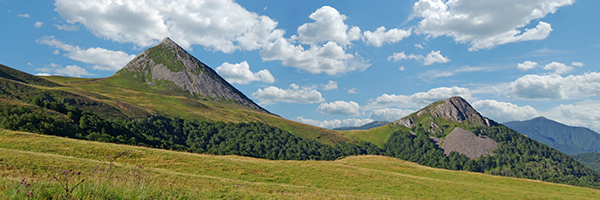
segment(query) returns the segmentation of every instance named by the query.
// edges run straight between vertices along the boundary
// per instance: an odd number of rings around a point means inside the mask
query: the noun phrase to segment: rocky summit
[[[217,101],[233,102],[262,112],[268,113],[268,111],[255,103],[221,77],[212,69],[184,50],[184,49],[167,37],[159,44],[142,52],[125,66],[125,67],[113,76],[133,76],[132,79],[137,79],[152,87],[158,87],[165,84],[173,85],[178,89],[188,92],[190,95],[202,98],[211,99]]]
[[[456,122],[461,123],[465,122],[470,125],[474,125],[493,126],[497,125],[497,123],[485,117],[480,114],[465,100],[461,97],[456,96],[447,99],[436,102],[425,107],[417,112],[393,122],[394,125],[402,125],[411,128],[415,126],[417,118],[419,118],[425,115],[430,115],[434,118],[440,118],[450,122]],[[436,127],[437,125],[432,122],[431,126]]]

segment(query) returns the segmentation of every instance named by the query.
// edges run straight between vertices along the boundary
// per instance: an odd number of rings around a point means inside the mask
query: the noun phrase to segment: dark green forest
[[[594,152],[590,153],[584,153],[575,155],[571,155],[571,157],[589,168],[597,172],[598,173],[600,173],[600,152]]]
[[[367,142],[349,143],[342,143],[331,146],[293,135],[278,128],[258,122],[244,123],[203,122],[159,115],[154,115],[144,119],[115,119],[107,120],[89,112],[83,112],[74,107],[65,107],[55,102],[45,102],[36,98],[29,106],[3,106],[1,128],[43,134],[98,141],[142,146],[199,153],[205,153],[219,155],[238,155],[277,160],[333,160],[345,156],[371,154],[382,154],[382,150],[376,146]]]
[[[524,136],[504,126],[491,127],[474,127],[470,130],[477,135],[485,135],[499,143],[493,155],[486,156],[471,160],[464,155],[452,152],[446,157],[441,149],[430,140],[425,132],[416,130],[416,135],[400,130],[393,133],[384,145],[385,155],[394,157],[432,167],[459,170],[464,170],[478,172],[483,172],[495,175],[523,178],[588,187],[600,188],[600,176],[592,170],[588,168],[561,152]]]

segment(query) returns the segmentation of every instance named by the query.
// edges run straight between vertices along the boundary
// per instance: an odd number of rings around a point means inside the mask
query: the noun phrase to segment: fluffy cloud
[[[332,75],[358,70],[364,70],[370,66],[360,56],[347,53],[345,47],[355,40],[360,40],[361,32],[358,27],[350,27],[344,23],[346,17],[333,8],[328,6],[321,7],[309,16],[314,22],[301,25],[298,29],[298,35],[294,35],[289,38],[284,38],[285,31],[281,29],[276,29],[278,23],[266,16],[261,16],[247,10],[231,0],[181,1],[142,1],[130,0],[97,2],[93,0],[76,1],[56,0],[56,10],[67,23],[83,25],[98,37],[120,42],[131,42],[140,47],[146,47],[154,44],[168,36],[186,49],[190,49],[192,44],[200,45],[208,49],[228,53],[238,50],[255,50],[260,49],[260,55],[264,61],[281,61],[282,65],[294,67],[314,74],[321,73]],[[302,44],[310,46],[305,48]]]
[[[335,75],[340,73],[344,73],[357,70],[363,70],[371,66],[354,57],[354,55],[346,53],[345,49],[337,43],[333,41],[330,41],[321,46],[317,45],[311,45],[309,49],[305,50],[303,46],[299,45],[295,45],[288,40],[283,38],[279,38],[274,42],[265,46],[260,53],[262,59],[266,61],[279,60],[286,66],[290,66],[307,71],[313,74],[324,73],[331,75]]]
[[[302,43],[307,44],[315,44],[328,41],[334,41],[339,44],[344,45],[348,45],[352,41],[360,39],[361,33],[360,29],[357,27],[353,27],[348,31],[349,26],[343,22],[348,18],[344,15],[341,15],[336,9],[329,6],[323,6],[311,14],[309,18],[315,21],[314,23],[307,23],[300,26],[297,31],[298,33],[297,39]]]
[[[126,65],[131,59],[135,58],[135,55],[130,55],[124,52],[118,51],[114,51],[96,47],[94,48],[83,49],[78,46],[73,46],[56,39],[54,36],[46,36],[36,41],[39,42],[37,43],[48,45],[67,52],[65,55],[66,56],[71,59],[94,65],[92,68],[98,70],[116,71],[120,69]]]
[[[337,120],[339,119],[331,120],[326,120],[322,121],[311,119],[307,119],[301,116],[296,118],[296,121],[316,126],[329,128],[348,127],[352,127],[365,125],[365,124],[373,122],[373,120],[368,118],[366,119],[359,119],[353,118],[349,119]]]
[[[434,88],[426,92],[420,92],[410,95],[399,95],[391,94],[393,95],[384,94],[378,97],[374,100],[370,100],[370,103],[364,108],[369,109],[373,109],[390,106],[395,106],[405,108],[418,108],[429,104],[435,101],[445,99],[454,96],[460,96],[466,99],[471,99],[471,93],[468,88],[455,87],[457,86],[449,88],[447,87]]]
[[[322,89],[328,91],[326,90],[331,90],[339,88],[338,87],[337,83],[336,81],[328,80],[330,81],[326,84],[321,84]]]
[[[521,71],[525,71],[539,67],[538,63],[530,61],[526,61],[522,63],[520,63],[517,65],[517,69]]]
[[[386,31],[386,28],[382,26],[382,27],[377,28],[375,32],[365,31],[364,33],[364,37],[366,40],[367,45],[372,45],[377,47],[381,47],[384,44],[391,44],[396,43],[400,41],[404,38],[409,37],[411,34],[412,30],[408,29],[410,30],[393,29]]]
[[[324,103],[320,104],[317,110],[319,112],[323,114],[333,114],[358,116],[360,113],[359,114],[359,109],[360,107],[358,103],[351,101],[348,102],[344,101],[334,101],[336,102]]]
[[[555,74],[562,74],[566,73],[570,71],[574,68],[565,64],[556,62],[551,62],[553,63],[548,64],[543,67],[543,69],[547,70],[551,70],[555,71]]]
[[[306,87],[301,87],[295,84],[291,84],[289,89],[282,89],[272,86],[263,89],[259,89],[252,94],[253,97],[259,99],[262,105],[270,105],[276,102],[297,103],[303,104],[307,104],[320,103],[325,101],[320,92],[312,88]]]
[[[549,36],[552,29],[550,24],[545,22],[541,21],[534,28],[523,28],[532,21],[543,18],[550,13],[554,13],[560,7],[573,4],[575,0],[553,0],[501,1],[457,0],[450,1],[436,0],[420,0],[414,4],[413,11],[413,17],[423,18],[419,23],[415,32],[433,37],[444,36],[452,37],[456,42],[469,44],[469,50],[489,49],[499,45],[516,42],[535,40],[542,40]]]
[[[39,22],[35,22],[33,26],[36,28],[41,28],[39,27],[43,26],[43,23],[38,21]]]
[[[271,83],[275,82],[275,79],[270,72],[266,69],[261,70],[256,73],[251,72],[248,64],[245,60],[241,63],[233,64],[226,62],[220,66],[216,68],[216,72],[228,81],[228,82],[238,84],[248,84],[254,81],[261,81],[265,83]]]
[[[51,62],[50,67],[41,68],[37,68],[34,70],[42,72],[37,75],[47,76],[52,75],[49,73],[53,73],[59,75],[65,75],[74,77],[89,76],[95,75],[90,73],[85,69],[81,67],[74,65],[69,65],[63,68],[62,66]]]
[[[414,112],[413,110],[408,110],[389,108],[385,108],[381,109],[373,110],[370,115],[370,118],[376,121],[394,121],[406,116]]]
[[[30,18],[30,15],[26,13],[22,14],[18,14],[19,17]]]
[[[433,49],[430,53],[425,56],[421,55],[417,55],[413,54],[407,55],[403,52],[396,52],[392,55],[387,58],[388,61],[391,61],[396,62],[400,60],[407,59],[413,59],[424,63],[422,64],[426,66],[436,63],[447,63],[451,61],[448,57],[443,57],[445,56],[441,55],[441,51],[433,51]]]
[[[424,58],[423,63],[425,65],[430,65],[436,63],[447,63],[451,61],[448,57],[445,57],[441,55],[441,51],[437,50],[439,51],[432,51]]]
[[[347,93],[350,94],[355,94],[359,93],[358,90],[359,89],[353,88],[349,88],[351,89],[347,89]]]
[[[571,66],[572,65],[578,67],[582,67],[586,65],[581,62],[572,62]]]
[[[591,72],[580,75],[571,75],[564,77],[556,74],[546,75],[527,75],[519,78],[509,84],[509,89],[512,95],[519,98],[530,99],[567,99],[593,95],[600,96],[600,73],[596,72]]]
[[[524,106],[520,106],[507,102],[499,102],[495,100],[479,100],[472,103],[472,106],[483,115],[488,117],[494,120],[499,122],[503,122],[519,120],[525,120],[530,119],[539,115],[538,111],[532,107],[528,105]]]
[[[197,44],[213,50],[225,52],[232,52],[239,49],[248,50],[258,49],[270,41],[284,34],[282,30],[274,30],[278,23],[268,17],[251,12],[231,0],[181,1],[142,1],[132,0],[110,1],[82,0],[83,1],[56,0],[55,4],[57,13],[70,24],[80,23],[97,36],[119,42],[131,42],[140,47],[146,47],[155,44],[167,36],[178,42],[182,46],[188,50],[192,44]]]
[[[543,113],[543,115],[554,120],[573,126],[578,126],[587,127],[596,131],[596,132],[600,132],[600,101],[591,101],[588,100],[580,102],[574,104],[560,105],[554,108],[547,112]]]

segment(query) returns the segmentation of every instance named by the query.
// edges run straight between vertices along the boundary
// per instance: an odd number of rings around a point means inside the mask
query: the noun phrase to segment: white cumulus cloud
[[[471,99],[471,93],[469,89],[454,86],[456,87],[441,87],[432,89],[426,92],[420,92],[410,95],[406,95],[384,94],[380,96],[375,99],[370,100],[370,103],[364,108],[369,109],[373,109],[385,107],[394,106],[404,108],[418,108],[427,105],[436,101],[452,97],[453,96],[460,96],[463,98],[468,100]]]
[[[30,15],[26,13],[22,14],[18,14],[19,17],[28,18],[30,18]]]
[[[272,86],[263,89],[259,89],[251,95],[260,100],[261,105],[269,105],[274,104],[277,102],[296,103],[303,104],[307,104],[320,103],[325,101],[320,92],[312,88],[308,87],[301,87],[295,84],[291,84],[288,89],[283,89]]]
[[[532,22],[545,17],[548,13],[555,13],[559,7],[573,4],[576,0],[535,0],[519,1],[515,0],[501,1],[459,0],[443,1],[445,0],[420,0],[414,4],[413,11],[413,16],[422,19],[414,32],[434,37],[445,36],[452,37],[456,42],[461,43],[469,44],[469,50],[489,49],[499,45],[516,42],[536,40],[542,40],[548,37],[552,29],[549,23],[541,21],[533,28],[523,28]]]
[[[432,51],[424,58],[423,63],[425,65],[430,65],[436,63],[447,63],[451,61],[448,57],[445,57],[441,55],[441,51],[437,50],[439,51]]]
[[[447,63],[451,61],[448,57],[443,57],[445,56],[441,55],[441,51],[433,51],[433,49],[430,53],[425,56],[421,55],[409,54],[411,55],[406,55],[404,51],[402,52],[396,52],[391,55],[386,59],[389,61],[391,61],[396,62],[405,59],[413,59],[423,63],[423,65],[431,65],[435,63]]]
[[[391,44],[396,43],[400,41],[405,38],[410,36],[412,30],[392,29],[386,31],[386,28],[382,26],[382,27],[377,28],[375,32],[366,31],[363,33],[364,37],[366,40],[367,45],[372,45],[377,47],[381,47],[384,44]]]
[[[120,69],[126,65],[129,61],[136,57],[134,55],[130,55],[124,52],[120,51],[113,51],[98,47],[83,49],[81,47],[77,46],[70,45],[58,40],[53,36],[46,36],[36,41],[39,42],[37,43],[48,45],[67,52],[65,55],[66,56],[71,59],[83,62],[89,64],[94,64],[93,69],[99,70],[116,71]],[[54,52],[59,53],[58,50]]]
[[[571,75],[564,77],[556,74],[544,75],[526,75],[517,79],[509,84],[510,93],[516,97],[526,99],[567,99],[593,95],[600,96],[600,73],[596,72],[591,72],[580,75]]]
[[[265,83],[274,83],[275,79],[270,72],[266,69],[261,70],[255,73],[251,72],[249,65],[246,60],[242,62],[235,64],[231,64],[227,62],[224,63],[220,66],[216,68],[216,72],[228,81],[228,82],[238,84],[248,84],[255,81],[261,81]]]
[[[572,65],[577,67],[581,67],[585,66],[585,64],[581,62],[572,62],[571,66]]]
[[[525,62],[517,64],[517,69],[521,71],[525,71],[539,67],[538,63],[531,61],[525,61]]]
[[[39,22],[35,22],[33,26],[36,28],[38,28],[42,27],[44,23],[37,21]]]
[[[563,74],[568,72],[574,69],[574,68],[565,64],[557,62],[553,62],[544,66],[543,69],[547,70],[551,70],[555,71],[555,74]]]
[[[356,116],[360,115],[359,110],[360,107],[359,104],[353,101],[345,102],[347,101],[334,101],[336,102],[324,103],[320,104],[317,110],[319,112],[322,114],[335,114],[351,116]]]
[[[330,41],[321,46],[317,45],[311,45],[310,48],[305,50],[303,46],[294,44],[283,38],[281,38],[273,43],[267,45],[260,53],[262,59],[266,61],[279,60],[286,66],[290,66],[307,71],[313,74],[324,73],[332,75],[358,70],[363,70],[369,67],[371,65],[358,60],[353,54],[348,54],[344,48],[334,41]]]
[[[321,84],[322,89],[327,91],[328,90],[333,90],[338,88],[337,82],[336,81],[328,80],[330,81],[326,84]]]
[[[349,127],[353,127],[365,125],[365,124],[373,122],[373,120],[368,118],[364,119],[360,119],[354,118],[346,119],[338,120],[340,119],[330,120],[325,120],[321,121],[312,119],[308,119],[301,116],[296,118],[296,121],[316,126],[328,128]]]
[[[35,71],[39,71],[43,73],[39,73],[36,75],[45,76],[50,76],[52,72],[53,73],[57,75],[65,75],[73,77],[90,76],[95,75],[90,73],[86,70],[87,69],[74,65],[68,65],[64,68],[60,65],[51,62],[50,67],[38,68],[36,68]]]
[[[231,0],[178,1],[146,1],[130,0],[108,1],[84,0],[80,1],[56,0],[55,5],[55,11],[70,24],[78,23],[84,26],[97,36],[119,42],[131,42],[140,47],[146,47],[157,43],[165,37],[169,37],[178,42],[184,48],[189,49],[194,44],[202,45],[208,49],[225,52],[232,52],[239,49],[248,50],[258,49],[266,43],[282,35],[284,31],[275,29],[278,23],[268,17],[250,12],[237,3]]]
[[[479,112],[483,115],[494,120],[499,122],[518,121],[530,119],[540,115],[539,114],[538,111],[532,107],[528,105],[524,106],[520,106],[507,102],[499,102],[495,100],[479,100],[472,103],[472,106]]]
[[[408,110],[402,109],[388,108],[385,108],[381,109],[377,109],[372,111],[370,115],[370,118],[376,121],[395,121],[410,114],[414,112],[414,110],[406,109]]]
[[[348,18],[344,15],[340,14],[338,10],[329,6],[323,6],[311,14],[309,18],[315,21],[314,23],[306,23],[300,26],[297,31],[298,33],[297,39],[302,43],[307,44],[315,44],[328,41],[334,41],[339,44],[344,45],[350,44],[352,41],[360,39],[361,33],[360,28],[356,27],[353,27],[348,30],[349,26],[343,22]]]

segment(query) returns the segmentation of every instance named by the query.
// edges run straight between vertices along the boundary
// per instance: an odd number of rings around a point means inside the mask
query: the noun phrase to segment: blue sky
[[[328,128],[360,125],[376,120],[396,120],[434,101],[454,96],[462,96],[484,115],[501,122],[544,116],[570,125],[583,126],[600,132],[600,74],[599,70],[600,26],[595,25],[600,16],[596,10],[600,5],[600,1],[550,0],[514,0],[492,1],[466,0],[428,0],[359,2],[337,1],[268,1],[264,0],[220,1],[142,1],[124,0],[116,1],[82,0],[30,1],[0,0],[1,38],[0,63],[32,74],[86,77],[108,77],[121,68],[137,54],[169,37],[213,69],[260,105],[285,118]]]

